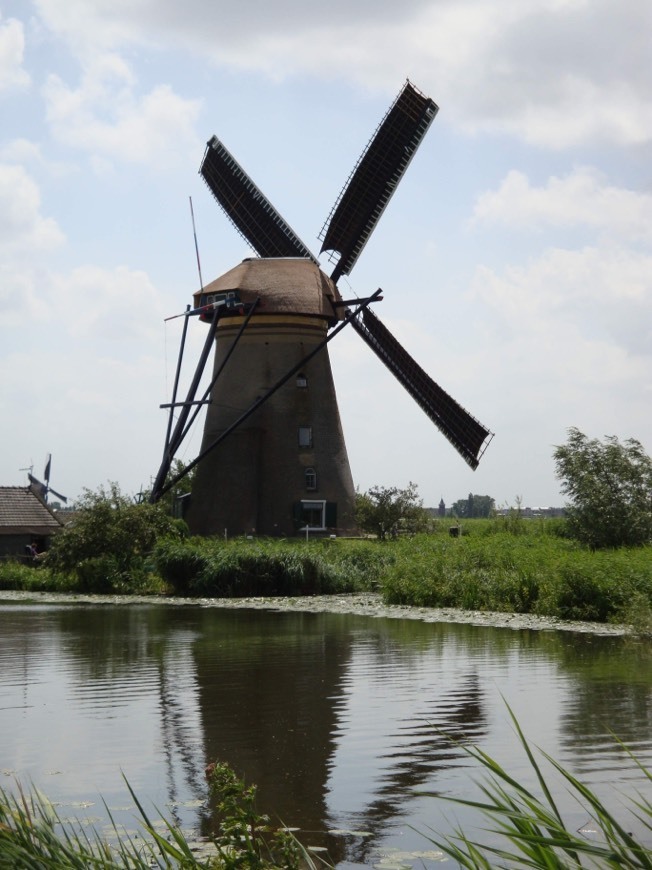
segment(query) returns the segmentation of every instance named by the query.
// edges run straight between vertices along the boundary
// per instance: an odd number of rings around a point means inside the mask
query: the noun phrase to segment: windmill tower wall
[[[281,536],[300,534],[308,522],[314,534],[347,531],[354,529],[354,489],[342,429],[328,353],[325,346],[305,365],[199,463],[186,517],[192,533],[207,535],[255,534]],[[251,260],[244,263],[205,289],[205,294],[236,288],[245,302],[255,294],[262,300],[213,388],[205,422],[202,451],[211,444],[259,398],[324,340],[335,310],[331,304],[337,291],[314,263],[302,260]],[[243,316],[224,317],[217,327],[214,371],[222,364],[239,331]]]

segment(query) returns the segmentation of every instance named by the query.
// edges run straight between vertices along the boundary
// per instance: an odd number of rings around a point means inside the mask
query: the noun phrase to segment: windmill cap
[[[333,303],[341,300],[338,289],[332,280],[311,260],[299,258],[248,258],[194,294],[195,307],[199,307],[202,296],[237,290],[243,303],[249,303],[260,297],[260,306],[257,313],[263,315],[280,313],[323,317],[329,320],[338,319],[343,316],[342,309],[334,308]]]

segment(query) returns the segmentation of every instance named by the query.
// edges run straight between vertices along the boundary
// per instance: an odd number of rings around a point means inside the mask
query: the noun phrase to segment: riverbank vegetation
[[[652,619],[652,547],[594,551],[566,537],[564,521],[524,520],[514,516],[488,521],[473,521],[463,524],[460,538],[451,538],[443,534],[424,535],[400,542],[393,548],[394,558],[387,566],[382,579],[383,598],[388,603],[427,607],[448,607],[533,614],[567,620],[636,623],[641,629]]]
[[[83,496],[73,522],[53,539],[52,548],[36,567],[12,562],[0,563],[0,588],[111,594],[153,594],[212,597],[289,596],[377,591],[388,604],[509,612],[573,620],[628,623],[640,633],[652,633],[652,461],[637,441],[593,440],[572,428],[567,443],[554,449],[556,472],[569,499],[566,518],[555,520],[525,519],[518,507],[506,515],[485,519],[434,518],[423,508],[415,483],[404,489],[376,487],[357,496],[360,527],[373,531],[373,539],[268,539],[245,537],[230,539],[189,537],[184,523],[169,516],[170,505],[139,503],[122,495],[115,484]]]
[[[478,798],[450,797],[438,793],[432,798],[470,808],[477,813],[481,824],[457,830],[453,835],[439,835],[430,828],[423,837],[438,848],[441,859],[452,858],[458,867],[476,870],[499,866],[541,868],[652,868],[652,846],[632,829],[647,835],[652,828],[652,802],[639,793],[629,799],[629,810],[621,795],[614,813],[595,793],[567,769],[545,753],[535,753],[510,710],[515,730],[539,787],[527,788],[478,746],[461,747],[484,778],[477,780],[481,794]],[[17,796],[0,788],[0,867],[23,868],[46,867],[109,870],[139,870],[154,867],[218,870],[314,870],[318,867],[333,867],[325,857],[314,855],[295,833],[258,811],[255,786],[244,783],[227,763],[217,762],[207,766],[208,787],[213,801],[215,833],[201,844],[193,843],[170,820],[151,821],[141,801],[127,784],[142,826],[140,835],[126,835],[114,825],[114,836],[109,839],[69,821],[64,824],[47,798],[34,790],[30,795],[19,788]],[[557,801],[561,790],[570,794],[588,821],[580,830],[566,821]],[[638,763],[627,747],[621,746],[639,766],[644,783],[652,782],[652,773]]]
[[[208,789],[215,807],[216,830],[212,837],[194,843],[170,820],[151,820],[141,801],[126,782],[142,829],[139,834],[127,834],[113,822],[113,835],[103,837],[93,828],[89,829],[74,821],[61,819],[52,803],[37,790],[27,793],[19,786],[16,795],[0,788],[0,868],[27,870],[51,868],[59,870],[148,870],[152,867],[218,870],[312,870],[329,865],[322,861],[315,861],[309,852],[289,830],[280,824],[274,825],[268,816],[260,813],[256,806],[256,786],[247,786],[225,763],[212,763],[207,769]]]
[[[437,521],[428,532],[384,541],[356,539],[318,540],[235,539],[229,540],[185,537],[175,528],[121,563],[112,553],[95,553],[66,562],[62,554],[75,551],[67,546],[53,552],[53,558],[36,568],[10,563],[0,563],[0,588],[106,594],[156,594],[206,597],[287,596],[379,591],[386,604],[524,613],[569,620],[629,623],[642,632],[652,631],[652,546],[594,550],[568,537],[565,520],[526,520],[516,513],[490,520],[471,520],[454,527],[457,536],[451,536],[449,521]]]

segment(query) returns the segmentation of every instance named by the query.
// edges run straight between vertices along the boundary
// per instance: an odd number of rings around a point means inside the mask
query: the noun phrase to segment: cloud
[[[143,95],[138,94],[135,78],[128,64],[115,53],[106,53],[95,58],[85,67],[79,88],[71,88],[57,75],[51,74],[42,90],[47,106],[47,120],[54,136],[62,144],[91,152],[99,167],[103,159],[123,161],[127,163],[166,168],[185,159],[188,153],[195,153],[199,148],[193,127],[199,113],[201,100],[184,100],[167,85],[159,85]]]
[[[53,249],[63,242],[64,236],[54,219],[41,216],[41,198],[38,186],[22,166],[4,163],[0,165],[0,249],[6,259]]]
[[[156,340],[160,332],[160,324],[164,318],[163,300],[146,274],[140,271],[121,267],[108,270],[93,266],[79,266],[69,274],[52,276],[48,300],[48,317],[65,325],[68,337],[84,346],[98,349],[99,344],[116,348],[120,356],[140,352],[138,343]]]
[[[582,226],[607,233],[611,236],[652,242],[652,195],[610,185],[600,173],[588,167],[573,170],[563,178],[550,176],[545,187],[533,187],[525,173],[515,170],[509,172],[498,189],[481,194],[475,204],[472,223],[499,223],[510,226],[531,228],[545,226],[560,228]]]
[[[207,5],[203,0],[141,0],[131,3],[107,3],[100,0],[41,0],[36,4],[45,23],[80,55],[135,45],[166,50],[184,48],[223,67],[257,72],[274,79],[309,74],[322,79],[349,79],[363,87],[392,93],[407,74],[446,108],[446,119],[472,133],[487,131],[512,135],[546,148],[559,149],[594,141],[636,146],[652,139],[652,107],[649,100],[649,34],[652,27],[652,6],[637,0],[591,0],[533,0],[517,4],[510,0],[497,0],[490,4],[476,0],[414,0],[399,4],[390,2],[330,3],[327,16],[321,6],[290,0],[252,4],[226,0]]]
[[[14,19],[8,19],[5,23],[0,22],[0,93],[27,88],[30,83],[30,77],[23,67],[25,41],[22,23]]]
[[[502,276],[483,266],[475,275],[472,294],[499,315],[500,346],[503,350],[506,343],[517,344],[525,357],[536,347],[554,365],[572,360],[574,375],[578,374],[577,361],[582,352],[592,349],[584,374],[592,379],[597,375],[604,384],[614,383],[631,375],[640,376],[641,357],[649,367],[652,351],[652,294],[650,290],[652,255],[637,253],[616,245],[573,250],[551,249],[526,267],[510,267]],[[618,367],[613,364],[612,351],[620,361]]]
[[[534,187],[524,173],[511,170],[496,191],[481,193],[474,206],[472,224],[477,228],[495,224],[517,227],[521,234],[545,228],[549,246],[524,266],[512,265],[501,276],[484,266],[477,270],[472,293],[499,314],[502,328],[530,334],[530,340],[544,333],[552,351],[562,339],[567,342],[566,355],[572,355],[586,342],[609,342],[629,357],[649,357],[652,352],[652,195],[610,185],[603,176],[590,168],[580,168],[562,178],[551,176],[545,186]],[[576,247],[566,238],[572,228],[592,237],[591,243]],[[551,231],[564,241],[563,245],[553,246]],[[615,368],[603,371],[607,381]],[[567,331],[570,324],[573,330],[572,337]]]
[[[0,309],[3,325],[12,328],[29,322],[28,318],[38,314],[39,289],[47,284],[39,265],[43,257],[65,244],[64,234],[55,220],[42,214],[40,188],[24,167],[10,163],[0,163]]]

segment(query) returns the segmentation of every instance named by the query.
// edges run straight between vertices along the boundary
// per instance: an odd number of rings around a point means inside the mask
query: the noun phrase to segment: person
[[[36,542],[32,542],[30,549],[31,555],[33,559],[37,558],[39,554],[38,548]]]

